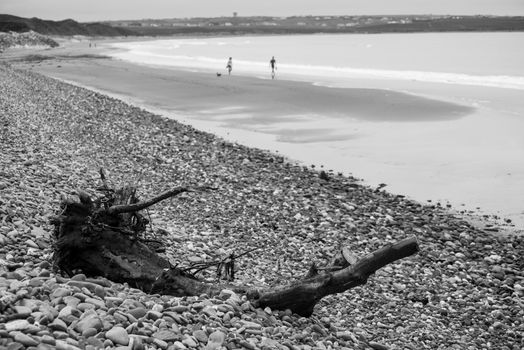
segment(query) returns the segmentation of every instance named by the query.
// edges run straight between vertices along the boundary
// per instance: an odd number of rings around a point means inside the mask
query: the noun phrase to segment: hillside
[[[18,32],[18,33],[31,31],[46,35],[60,35],[69,36],[74,35],[97,36],[118,36],[137,35],[129,29],[113,27],[107,24],[95,23],[80,23],[70,19],[59,21],[44,20],[37,18],[25,18],[4,14],[0,14],[0,32]]]
[[[80,23],[70,19],[59,21],[44,20],[37,18],[24,18],[0,13],[0,32],[26,32],[31,30],[46,35],[70,36],[74,35],[97,36],[122,36],[145,35],[159,36],[180,35],[231,35],[254,34],[300,34],[323,33],[377,33],[420,32],[479,31],[524,31],[524,17],[470,16],[409,16],[303,16],[281,17],[254,16],[248,17],[235,17],[151,19],[133,20],[106,21],[102,23]]]
[[[57,42],[48,37],[32,31],[20,33],[14,32],[4,33],[0,32],[0,52],[8,48],[15,47],[26,47],[30,46],[47,47],[56,47],[60,45]]]
[[[397,15],[393,16],[311,16],[269,17],[265,16],[243,17],[187,18],[130,20],[103,22],[106,24],[116,27],[129,29],[143,35],[163,35],[192,34],[212,35],[261,34],[300,34],[323,33],[386,33],[409,32],[447,32],[470,31],[524,31],[524,17],[468,16],[424,16]]]

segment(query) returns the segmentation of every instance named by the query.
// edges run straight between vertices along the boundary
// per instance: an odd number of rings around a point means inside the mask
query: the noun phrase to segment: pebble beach
[[[163,118],[119,100],[0,62],[0,349],[391,349],[524,349],[524,235],[495,233],[478,227],[439,206],[421,204],[383,190],[364,186],[356,179],[330,172],[320,177],[319,169],[303,166],[270,152],[234,144],[171,119]],[[285,311],[254,308],[244,296],[225,289],[218,297],[199,296],[182,298],[147,294],[128,285],[80,273],[68,278],[52,267],[53,228],[48,219],[57,213],[60,201],[81,189],[95,197],[100,183],[99,168],[106,169],[110,183],[117,187],[128,183],[137,184],[139,198],[148,198],[177,186],[210,186],[217,190],[183,194],[149,208],[152,223],[148,235],[163,242],[163,255],[175,265],[186,266],[191,262],[213,261],[229,251],[241,252],[259,248],[238,260],[234,284],[264,288],[288,283],[305,275],[312,262],[325,266],[342,245],[361,257],[387,244],[414,235],[419,239],[421,252],[381,269],[362,286],[321,300],[310,319]],[[205,271],[198,277],[211,282],[216,279],[214,271]]]

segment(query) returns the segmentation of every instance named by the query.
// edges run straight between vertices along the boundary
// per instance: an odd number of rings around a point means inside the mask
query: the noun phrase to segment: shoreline
[[[473,91],[488,95],[496,102],[498,91],[494,89],[457,88],[459,99],[450,99],[440,94],[441,90],[433,84],[419,84],[419,95],[413,95],[410,85],[400,84],[392,90],[382,90],[368,81],[354,80],[352,89],[320,86],[301,81],[273,81],[250,77],[236,76],[219,78],[207,73],[139,65],[106,58],[92,59],[80,56],[93,51],[85,48],[84,42],[80,47],[62,48],[63,57],[57,61],[51,59],[35,65],[31,69],[59,78],[120,96],[128,96],[126,101],[166,116],[181,120],[229,140],[264,149],[275,151],[302,162],[357,176],[373,187],[385,182],[393,193],[404,194],[421,202],[438,203],[443,206],[452,205],[455,212],[487,218],[503,228],[524,232],[524,213],[515,200],[519,195],[511,189],[520,188],[519,183],[524,184],[524,169],[519,169],[517,163],[504,156],[500,168],[513,167],[511,178],[504,177],[488,165],[501,163],[497,152],[508,152],[502,132],[488,146],[478,142],[486,137],[493,138],[491,116],[485,106],[472,105],[465,91]],[[456,150],[460,143],[468,145],[462,153],[475,157],[466,161]],[[438,163],[427,165],[423,154],[435,153]],[[504,127],[512,134],[519,128],[516,121]],[[477,125],[481,125],[478,138],[469,131]],[[452,137],[447,143],[438,143],[437,137]],[[418,123],[421,115],[429,116],[427,123]],[[379,108],[368,109],[370,98]],[[414,139],[408,143],[402,136],[402,132]],[[440,154],[448,154],[450,159],[440,158]],[[505,219],[510,219],[516,226],[508,225]],[[95,52],[104,53],[104,48],[97,48]],[[44,52],[52,57],[57,51]],[[392,115],[399,121],[386,120]],[[332,158],[337,152],[344,157]],[[439,113],[446,116],[438,121]],[[430,114],[434,106],[435,118]],[[458,106],[457,112],[449,113]]]
[[[173,113],[160,108],[154,108],[147,104],[138,101],[125,95],[116,94],[109,91],[95,89],[89,86],[85,86],[76,82],[58,78],[53,78],[62,82],[98,93],[114,98],[158,116],[168,119],[174,120],[185,125],[191,126],[201,131],[210,133],[227,142],[238,143],[232,139],[231,132],[226,129],[221,134],[217,132],[217,127],[209,127],[208,123],[198,123],[193,120],[189,120],[187,115]],[[502,218],[484,214],[480,212],[476,212],[472,210],[466,211],[461,211],[448,206],[441,205],[440,201],[436,201],[436,207],[441,208],[453,216],[465,220],[474,227],[485,232],[490,232],[495,236],[500,235],[504,236],[516,234],[519,235],[524,235],[524,228],[515,227],[504,222]],[[247,134],[246,138],[254,137],[261,139],[260,144],[256,149],[274,154],[291,164],[307,166],[304,162],[283,155],[277,150],[271,150],[264,146],[270,144],[270,140],[266,137],[260,137],[259,135]],[[369,188],[375,187],[367,183],[365,179],[355,178],[356,181]],[[412,198],[407,198],[416,201],[422,205],[433,207],[432,201],[426,201],[431,204],[425,204]],[[329,170],[327,174],[334,175],[333,170]],[[315,165],[311,165],[311,169],[315,169]],[[325,170],[323,166],[318,171]],[[247,130],[245,130],[240,133],[245,134]],[[351,172],[348,176],[352,177]],[[248,142],[244,140],[244,143]],[[404,195],[399,196],[406,197]]]
[[[457,210],[449,206],[445,206],[437,201],[436,207],[443,210],[453,217],[464,220],[477,229],[496,236],[505,237],[509,235],[524,235],[524,227],[520,228],[509,225],[499,218],[471,210],[466,212]],[[102,90],[98,90],[88,86],[84,86],[76,82],[55,78],[62,82],[98,93],[122,101],[127,104],[131,105],[163,118],[174,120],[185,125],[193,127],[201,131],[210,133],[224,141],[238,143],[230,139],[230,132],[225,132],[224,136],[217,135],[217,128],[207,130],[209,125],[205,123],[200,125],[194,121],[187,121],[186,116],[173,114],[162,109],[157,109],[129,98],[129,96],[121,95]],[[307,167],[305,163],[281,154],[277,151],[273,151],[262,146],[269,144],[268,138],[262,138],[260,146],[255,148],[263,152],[268,152],[282,158],[284,162],[291,164],[300,165]],[[365,179],[357,178],[353,178],[356,182],[370,189],[374,189],[374,186],[366,183]],[[417,202],[422,206],[435,207],[430,201],[426,204],[408,197],[409,200],[413,200]],[[334,175],[333,171],[329,170],[328,175]],[[321,167],[318,171],[325,170]],[[310,169],[316,169],[313,165]],[[254,135],[247,135],[248,138]],[[404,197],[404,195],[394,194]]]

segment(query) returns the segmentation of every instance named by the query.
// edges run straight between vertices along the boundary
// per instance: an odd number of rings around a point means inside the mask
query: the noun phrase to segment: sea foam
[[[429,34],[438,44],[439,50],[429,53],[423,53],[429,50],[424,36],[397,36],[389,38],[382,36],[334,36],[260,37],[246,38],[240,37],[193,39],[175,39],[117,43],[111,45],[121,50],[109,54],[116,58],[141,64],[205,71],[225,71],[227,56],[235,56],[233,60],[233,73],[254,76],[268,76],[269,68],[268,61],[260,61],[258,57],[264,57],[269,50],[278,52],[277,76],[284,79],[293,79],[299,76],[301,80],[316,82],[330,80],[343,85],[344,80],[357,79],[383,79],[404,80],[431,83],[452,84],[524,90],[524,75],[520,74],[522,63],[518,63],[519,51],[511,54],[503,52],[491,60],[485,51],[484,56],[488,63],[474,58],[483,52],[470,53],[466,50],[457,53],[468,39],[481,40],[475,34],[466,37]],[[484,45],[502,41],[499,36],[492,37],[483,35]],[[453,60],[443,63],[451,54],[455,54]],[[387,40],[396,42],[385,47]],[[495,65],[494,59],[505,59]],[[519,40],[510,35],[510,40]],[[393,51],[391,45],[399,49]],[[321,50],[314,49],[321,46]]]

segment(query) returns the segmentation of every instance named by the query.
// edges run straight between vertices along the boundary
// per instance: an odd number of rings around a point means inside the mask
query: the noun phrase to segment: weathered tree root
[[[182,187],[178,187],[146,201],[140,202],[136,196],[136,188],[130,186],[114,191],[108,188],[104,180],[103,197],[93,200],[84,192],[76,193],[80,201],[70,200],[62,201],[60,214],[50,220],[55,226],[55,241],[54,259],[56,267],[70,276],[78,269],[88,276],[103,276],[115,282],[125,282],[148,293],[155,293],[182,296],[206,294],[211,295],[218,294],[222,289],[227,288],[246,294],[255,306],[282,310],[287,309],[304,316],[310,316],[316,303],[327,295],[338,293],[366,283],[369,276],[379,269],[390,263],[420,251],[416,237],[407,238],[397,243],[388,245],[363,258],[358,260],[346,250],[342,251],[329,267],[321,269],[312,268],[305,279],[286,286],[265,291],[251,290],[247,288],[201,282],[183,269],[174,267],[146,244],[147,239],[141,237],[145,232],[148,221],[139,211],[154,204],[182,193],[206,188],[193,189]]]
[[[418,239],[414,236],[400,241],[394,244],[387,245],[370,254],[359,260],[353,265],[330,272],[325,272],[312,276],[288,286],[278,288],[270,291],[254,292],[250,292],[249,296],[254,302],[255,306],[262,307],[269,307],[273,309],[288,309],[302,316],[311,316],[314,307],[324,296],[343,292],[347,290],[366,283],[368,278],[379,269],[395,261],[413,254],[419,251]]]

